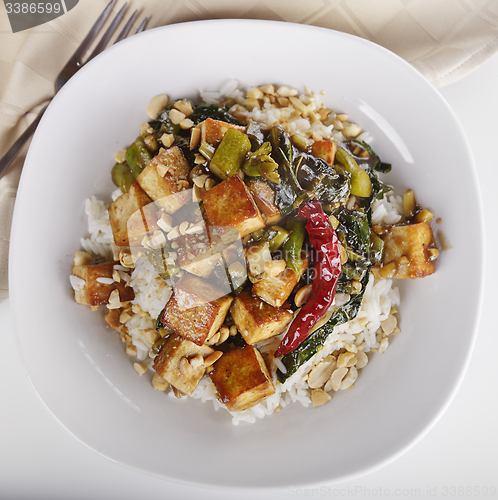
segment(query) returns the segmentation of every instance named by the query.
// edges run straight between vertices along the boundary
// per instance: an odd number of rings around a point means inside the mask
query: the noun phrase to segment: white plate
[[[44,116],[31,145],[21,181],[13,224],[10,272],[11,300],[22,357],[35,390],[54,417],[81,442],[114,461],[176,481],[233,487],[293,486],[342,480],[378,469],[404,452],[428,431],[453,398],[467,366],[476,332],[483,282],[483,234],[480,201],[472,156],[460,125],[440,95],[409,65],[385,49],[358,38],[320,28],[263,21],[208,21],[170,26],[149,31],[115,45],[82,69],[59,93]],[[74,253],[85,230],[84,200],[93,194],[108,198],[113,154],[135,140],[150,97],[164,92],[173,97],[196,97],[196,89],[217,90],[227,78],[237,78],[244,87],[271,82],[325,91],[328,106],[347,113],[373,136],[372,148],[394,167],[389,179],[401,192],[411,186],[422,205],[433,209],[452,248],[442,253],[435,276],[401,284],[402,300],[400,319],[402,332],[383,355],[375,355],[352,390],[336,396],[330,404],[314,410],[295,404],[254,424],[231,425],[229,414],[214,411],[212,404],[172,399],[154,391],[148,382],[137,376],[115,333],[105,329],[100,316],[74,303],[68,278]]]

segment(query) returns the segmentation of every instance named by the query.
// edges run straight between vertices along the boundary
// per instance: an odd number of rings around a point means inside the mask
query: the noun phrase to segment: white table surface
[[[498,212],[496,206],[498,183],[497,125],[498,107],[498,55],[469,76],[440,91],[455,111],[466,132],[473,150],[479,176],[484,206],[487,243],[488,268],[482,316],[477,342],[467,374],[458,393],[447,411],[429,433],[402,457],[380,470],[356,480],[332,485],[324,484],[314,490],[293,488],[256,493],[248,491],[233,492],[185,486],[168,482],[139,473],[101,457],[83,445],[65,431],[46,410],[31,387],[16,349],[15,338],[8,300],[0,304],[0,499],[47,499],[118,500],[157,499],[243,499],[256,498],[277,500],[294,497],[349,498],[498,498],[498,351],[497,290],[498,276],[494,255],[498,246]],[[462,293],[465,293],[465,263],[462,263]]]

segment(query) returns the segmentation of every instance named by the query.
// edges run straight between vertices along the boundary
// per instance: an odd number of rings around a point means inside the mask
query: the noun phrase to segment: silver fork
[[[95,39],[103,25],[108,18],[117,0],[111,0],[90,30],[73,55],[60,72],[55,83],[55,95],[74,74],[84,65],[105,49],[110,39],[124,15],[128,3],[125,3],[113,20],[97,45],[85,61],[84,56]],[[10,165],[21,149],[33,134],[48,106],[48,105],[41,110],[36,118],[19,138],[15,142],[7,152],[0,160],[0,178]],[[116,39],[114,43],[119,42],[127,36],[139,11],[135,10]],[[135,33],[141,33],[145,28],[148,18],[144,19]]]

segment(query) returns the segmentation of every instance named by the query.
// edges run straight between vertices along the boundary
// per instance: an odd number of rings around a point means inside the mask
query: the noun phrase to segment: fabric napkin
[[[228,18],[266,19],[320,26],[360,36],[386,47],[408,61],[437,88],[456,81],[480,65],[498,50],[498,0],[325,0],[230,0],[131,0],[128,12],[138,8],[141,14],[135,24],[135,29],[143,16],[150,16],[148,28],[187,21]],[[12,34],[4,2],[0,3],[0,157],[8,148],[34,118],[44,102],[53,95],[55,78],[81,41],[106,4],[106,0],[81,0],[72,10],[51,22],[19,33]],[[0,181],[0,301],[8,296],[8,249],[12,216],[18,184],[26,148]],[[118,1],[114,9],[116,13],[124,2]]]

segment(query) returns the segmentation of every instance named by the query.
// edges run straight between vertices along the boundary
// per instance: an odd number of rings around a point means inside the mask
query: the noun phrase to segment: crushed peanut
[[[135,362],[133,365],[133,366],[135,370],[140,376],[144,374],[147,370],[147,366],[141,363]]]
[[[327,356],[324,360],[314,367],[310,372],[308,376],[308,384],[310,388],[314,389],[322,387],[327,381],[331,377],[332,373],[336,367],[336,363],[335,359],[331,356]]]
[[[126,148],[124,148],[114,155],[114,159],[116,162],[117,163],[125,163],[126,159]]]
[[[340,389],[342,381],[348,372],[348,368],[346,367],[340,367],[342,368],[337,368],[332,374],[330,378],[330,385],[332,390],[337,391]],[[324,389],[327,390],[327,384]]]
[[[164,94],[158,95],[153,97],[150,101],[145,111],[152,120],[156,120],[157,117],[167,104],[169,100],[168,96]]]
[[[180,111],[174,108],[172,109],[171,109],[168,115],[169,118],[173,124],[177,125],[181,123],[186,117],[186,115]]]
[[[156,390],[163,392],[167,390],[169,387],[169,383],[161,377],[156,373],[155,373],[152,378],[152,387]]]
[[[173,106],[173,108],[175,108],[181,112],[187,117],[188,117],[193,113],[193,109],[191,104],[187,101],[177,101]]]
[[[108,300],[107,308],[110,309],[119,309],[122,305],[120,299],[119,292],[117,289],[113,289],[111,293]]]
[[[173,134],[169,134],[165,133],[161,136],[160,140],[164,147],[169,148],[173,145],[174,141],[174,136]]]
[[[294,299],[296,307],[300,307],[305,304],[311,293],[312,285],[311,283],[304,286],[297,291]]]
[[[324,389],[316,388],[318,389],[313,389],[311,392],[311,399],[313,407],[318,407],[323,405],[329,402],[332,398],[332,396],[328,393],[323,390]]]
[[[264,265],[264,269],[267,274],[273,277],[277,276],[285,270],[286,266],[286,261],[284,260],[272,260],[270,261],[266,261]]]
[[[216,362],[223,354],[224,353],[220,351],[216,351],[212,353],[209,356],[204,359],[204,365],[206,366],[210,366]]]
[[[343,379],[340,386],[340,390],[344,390],[348,389],[353,385],[357,378],[358,374],[356,367],[352,366],[349,369],[347,376]]]
[[[190,360],[190,364],[194,370],[195,369],[198,368],[204,364],[204,359],[202,355],[200,354],[198,354],[191,359]]]
[[[126,354],[131,357],[135,357],[137,354],[137,350],[136,346],[132,345],[128,345],[126,348]]]

